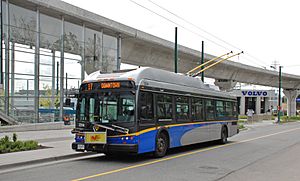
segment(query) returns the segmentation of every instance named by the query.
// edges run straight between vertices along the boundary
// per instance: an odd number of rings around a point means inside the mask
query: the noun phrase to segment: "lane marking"
[[[233,146],[231,145],[239,144],[256,140],[272,136],[290,132],[298,130],[300,130],[300,128],[293,128],[295,129],[291,129],[279,132],[266,135],[258,137],[245,140],[239,142],[227,143],[229,144],[215,146],[208,148],[203,149],[182,154],[177,155],[157,160],[139,164],[121,168],[97,174],[84,177],[72,180],[73,181],[80,181],[92,178],[98,177],[115,173],[123,171],[132,169],[149,165],[157,163],[174,159],[199,153],[216,149],[228,146]]]

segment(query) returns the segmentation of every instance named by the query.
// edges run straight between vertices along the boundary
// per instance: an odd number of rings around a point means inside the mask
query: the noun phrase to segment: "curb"
[[[27,161],[24,162],[14,163],[4,165],[0,165],[0,170],[4,170],[13,168],[18,167],[26,166],[30,165],[43,163],[48,162],[59,161],[74,158],[83,156],[87,156],[96,154],[98,153],[88,152],[84,152],[82,153],[76,153],[65,155],[52,157],[40,159]]]
[[[71,128],[74,128],[74,124],[68,125],[64,125],[64,123],[62,122],[51,122],[47,123],[41,123],[29,124],[25,124],[6,126],[0,126],[0,131],[1,133],[10,132],[18,132],[35,131],[52,130],[73,129]]]

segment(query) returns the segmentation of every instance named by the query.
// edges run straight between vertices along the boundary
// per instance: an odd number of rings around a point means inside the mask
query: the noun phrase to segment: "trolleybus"
[[[72,144],[72,149],[79,151],[90,151],[108,154],[119,152],[123,152],[137,154],[152,152],[155,157],[163,157],[166,153],[168,149],[193,144],[214,140],[218,140],[223,144],[227,142],[227,138],[238,133],[237,118],[237,102],[236,98],[227,93],[212,89],[202,83],[199,79],[162,70],[148,67],[143,67],[132,71],[115,73],[103,74],[98,71],[91,74],[82,84],[80,88],[77,107],[75,128],[72,132],[75,134],[75,140]]]

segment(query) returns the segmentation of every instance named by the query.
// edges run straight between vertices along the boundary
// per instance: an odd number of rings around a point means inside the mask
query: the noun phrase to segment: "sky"
[[[300,2],[296,0],[251,0],[246,1],[234,0],[186,0],[182,1],[176,0],[72,0],[64,0],[64,1],[105,17],[161,38],[174,42],[174,30],[177,25],[178,29],[178,44],[201,51],[201,41],[205,41],[205,52],[217,56],[231,51],[238,52],[242,50],[246,53],[230,60],[258,67],[269,69],[275,60],[283,67],[282,71],[285,73],[300,75],[300,61],[298,56],[300,41],[300,26],[299,21],[300,13],[299,8]]]

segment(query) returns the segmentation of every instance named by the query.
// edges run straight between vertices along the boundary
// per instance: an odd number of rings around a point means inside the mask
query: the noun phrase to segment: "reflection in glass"
[[[18,6],[11,4],[10,4],[9,8],[10,17],[10,21],[11,41],[18,43],[34,46],[36,37],[36,14],[34,11],[28,10]]]

